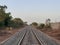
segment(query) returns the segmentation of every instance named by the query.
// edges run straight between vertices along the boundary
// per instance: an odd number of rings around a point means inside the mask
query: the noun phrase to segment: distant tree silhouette
[[[38,26],[38,23],[36,22],[34,22],[30,25],[37,26]]]
[[[41,29],[43,29],[45,26],[46,25],[42,23],[36,28]]]
[[[51,19],[48,18],[46,21],[46,27],[50,28],[51,26],[51,22],[50,24]]]

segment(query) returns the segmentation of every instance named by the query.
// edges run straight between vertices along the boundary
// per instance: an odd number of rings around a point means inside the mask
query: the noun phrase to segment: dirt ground
[[[14,34],[20,30],[18,29],[6,30],[7,29],[3,30],[0,30],[0,42],[1,42],[10,37]]]
[[[14,29],[10,30],[0,30],[0,42],[1,42],[10,37],[14,34],[20,30],[21,29]],[[54,38],[58,40],[59,42],[60,40],[60,29],[56,30],[55,28],[55,30],[47,29],[42,29],[41,31]]]
[[[50,29],[44,30],[43,28],[43,32],[52,37],[58,40],[59,42],[60,40],[60,29],[56,29],[52,30],[54,29]]]

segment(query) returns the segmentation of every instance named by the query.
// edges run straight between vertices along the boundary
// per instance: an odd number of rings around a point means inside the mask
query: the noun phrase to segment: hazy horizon
[[[60,22],[60,0],[0,0],[0,5],[6,5],[8,7],[7,11],[10,12],[11,12],[11,14],[14,18],[17,17],[21,18],[23,21],[27,21],[29,23],[36,22],[40,23],[38,22],[42,23],[43,22],[44,23],[46,19],[50,18],[51,20],[51,22]]]

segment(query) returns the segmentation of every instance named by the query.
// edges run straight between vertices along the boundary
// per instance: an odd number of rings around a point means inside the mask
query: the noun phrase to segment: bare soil
[[[0,30],[0,42],[1,42],[12,36],[14,34],[20,30],[21,29],[15,29],[9,30],[3,29],[5,30]]]
[[[58,40],[59,42],[60,40],[60,29],[55,30],[57,29],[51,30],[53,29],[46,29],[48,30],[44,29],[42,30],[40,31],[42,31],[48,35]]]

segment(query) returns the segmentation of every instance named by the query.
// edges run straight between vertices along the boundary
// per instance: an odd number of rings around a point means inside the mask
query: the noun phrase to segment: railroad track
[[[6,40],[0,43],[0,45],[20,45],[17,43],[21,42],[27,31],[25,29],[21,29],[23,30],[16,33],[12,36]]]
[[[27,30],[27,32],[25,36],[21,42],[20,45],[41,45],[41,41],[40,43],[39,41],[36,37],[32,31],[33,30]]]
[[[59,43],[51,37],[40,31],[34,28],[32,28],[32,30],[35,35],[39,41],[40,43],[41,41],[41,45],[60,45],[60,43]]]
[[[56,41],[52,39],[48,36],[42,32],[37,30],[37,29],[31,27],[31,26],[27,26],[29,27],[26,27],[12,36],[5,41],[1,43],[0,44],[1,45],[60,45],[60,44],[56,42]]]

